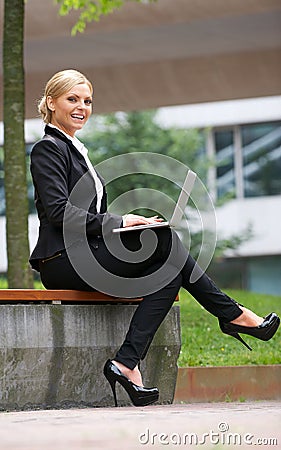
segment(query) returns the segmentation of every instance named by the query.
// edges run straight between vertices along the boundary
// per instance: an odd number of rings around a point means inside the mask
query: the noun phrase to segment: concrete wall
[[[0,410],[77,407],[81,406],[113,406],[114,402],[109,384],[103,375],[103,365],[108,358],[112,358],[124,339],[131,318],[137,306],[131,305],[53,305],[47,304],[9,305],[0,305]],[[172,403],[174,395],[177,373],[177,360],[180,349],[180,337],[179,306],[174,306],[157,332],[146,358],[141,365],[145,386],[158,386],[160,390],[160,404]],[[121,386],[117,393],[121,405],[131,404],[128,398]]]

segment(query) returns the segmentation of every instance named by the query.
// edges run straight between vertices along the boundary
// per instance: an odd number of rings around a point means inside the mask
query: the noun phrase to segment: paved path
[[[161,406],[151,406],[143,408],[132,407],[33,411],[0,413],[0,450],[67,450],[98,449],[127,450],[151,448],[172,448],[237,449],[266,448],[281,449],[281,402],[244,402],[246,403],[185,404]]]

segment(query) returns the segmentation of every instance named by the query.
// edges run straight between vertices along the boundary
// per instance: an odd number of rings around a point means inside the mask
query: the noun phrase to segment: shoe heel
[[[252,349],[243,339],[238,333],[232,333],[231,335],[242,343],[251,351],[252,351]]]
[[[146,388],[142,386],[135,385],[130,379],[125,376],[111,360],[108,360],[104,367],[104,374],[106,378],[110,384],[112,390],[116,408],[118,406],[117,402],[116,391],[116,382],[118,381],[127,393],[135,406],[146,406],[156,402],[159,397],[159,390],[156,388]]]
[[[115,407],[118,407],[116,392],[116,380],[108,380],[110,384],[112,390],[113,396],[114,397]]]

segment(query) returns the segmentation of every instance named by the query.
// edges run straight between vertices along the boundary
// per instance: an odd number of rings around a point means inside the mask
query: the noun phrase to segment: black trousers
[[[137,279],[152,274],[166,264],[166,270],[172,274],[168,282],[155,291],[147,294],[137,308],[133,316],[125,339],[114,359],[132,369],[144,358],[158,328],[169,311],[181,286],[185,289],[210,313],[226,322],[232,321],[242,314],[242,310],[236,302],[220,290],[210,278],[201,270],[182,244],[176,233],[168,229],[155,229],[157,236],[157,245],[153,254],[148,259],[138,262],[126,262],[111,254],[103,240],[95,237],[89,244],[93,255],[102,267],[116,275]],[[95,275],[93,271],[93,281],[90,286],[80,277],[69,260],[67,252],[64,251],[54,257],[40,262],[40,274],[43,285],[49,289],[60,289],[95,290]],[[139,231],[133,231],[122,234],[122,245],[132,252],[137,252],[141,246]],[[197,281],[191,282],[191,275],[195,270],[197,274]],[[173,248],[173,258],[168,260]],[[141,295],[137,291],[135,296]]]

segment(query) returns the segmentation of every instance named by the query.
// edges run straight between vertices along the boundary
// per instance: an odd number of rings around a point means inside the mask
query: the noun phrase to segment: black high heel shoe
[[[128,394],[134,406],[146,406],[151,404],[157,401],[159,397],[159,393],[158,388],[147,388],[139,386],[135,384],[124,375],[114,363],[109,359],[104,366],[104,374],[110,385],[112,389],[113,394],[116,408],[118,406],[117,402],[116,391],[116,383],[117,381],[121,384]]]
[[[249,350],[253,349],[240,337],[239,333],[247,334],[257,338],[261,340],[266,341],[270,340],[276,332],[279,326],[280,322],[280,318],[274,313],[270,313],[269,315],[265,317],[263,322],[261,325],[254,327],[248,327],[235,324],[230,322],[226,323],[219,320],[219,324],[222,332],[226,334],[230,335],[242,342]]]

